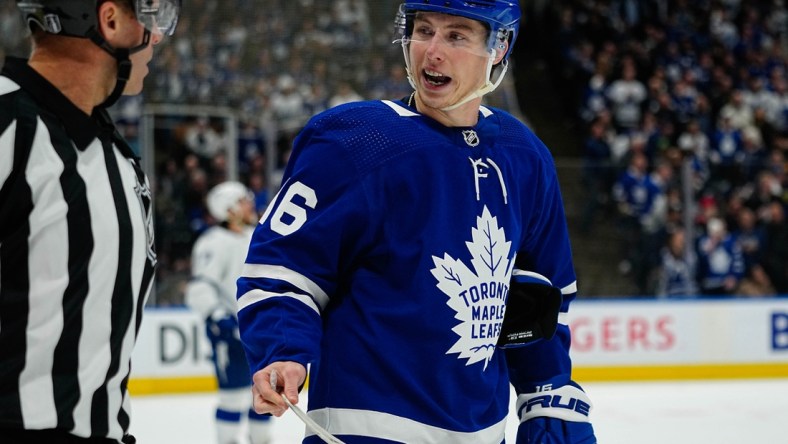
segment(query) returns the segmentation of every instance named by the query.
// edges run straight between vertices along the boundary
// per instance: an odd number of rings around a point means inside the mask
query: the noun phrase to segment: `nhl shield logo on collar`
[[[463,130],[462,134],[467,145],[471,147],[476,147],[480,142],[479,138],[477,134],[474,130]]]

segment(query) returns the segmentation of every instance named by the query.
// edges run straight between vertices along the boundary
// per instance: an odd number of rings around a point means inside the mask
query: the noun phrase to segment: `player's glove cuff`
[[[571,383],[552,390],[518,395],[516,403],[517,412],[521,423],[537,417],[550,417],[572,422],[589,422],[589,417],[592,406],[591,400],[582,389]]]
[[[233,315],[225,310],[216,309],[206,320],[206,326],[208,333],[209,339],[229,339],[235,337],[239,337],[238,328],[238,321]]]
[[[512,276],[501,332],[497,345],[502,348],[517,347],[542,339],[551,339],[555,333],[557,327],[558,315],[562,302],[562,293],[545,277],[537,273],[515,269]]]
[[[207,318],[207,321],[217,323],[223,320],[233,316],[228,310],[221,306],[217,306],[212,310]]]

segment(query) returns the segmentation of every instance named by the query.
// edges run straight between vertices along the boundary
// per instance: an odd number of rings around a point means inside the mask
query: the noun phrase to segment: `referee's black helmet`
[[[66,36],[88,38],[95,32],[98,25],[97,13],[99,6],[107,0],[17,0],[17,5],[22,12],[24,18],[31,30],[37,27],[49,33]],[[181,0],[116,0],[120,3],[124,3],[132,7],[137,18],[149,32],[171,36],[176,26],[181,6]]]

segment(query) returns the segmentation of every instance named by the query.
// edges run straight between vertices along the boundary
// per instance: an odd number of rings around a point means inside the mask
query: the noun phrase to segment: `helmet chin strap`
[[[451,111],[461,106],[470,101],[483,96],[495,90],[500,85],[508,69],[508,60],[504,60],[501,64],[501,71],[494,83],[490,81],[493,65],[497,54],[495,50],[491,50],[487,63],[485,81],[485,85],[465,97],[456,103],[440,109],[442,111]],[[407,79],[414,90],[417,90],[416,83],[414,79],[410,65],[410,60],[407,47],[408,43],[408,39],[402,38],[402,46],[406,67]]]
[[[503,61],[501,65],[501,70],[496,81],[493,84],[490,80],[493,65],[496,55],[494,50],[493,50],[487,64],[485,81],[485,85],[465,97],[455,104],[439,109],[442,111],[451,111],[461,106],[470,101],[483,96],[495,90],[501,83],[508,69],[508,60]]]
[[[110,95],[98,106],[107,108],[115,104],[122,94],[125,88],[126,84],[130,77],[132,64],[128,56],[128,49],[124,49],[117,52],[121,53],[126,52],[125,59],[117,56],[117,80],[114,88]]]
[[[413,77],[412,72],[410,65],[410,61],[408,48],[409,42],[409,38],[403,37],[401,41],[401,46],[403,51],[406,68],[406,72],[408,81],[413,89],[416,90],[416,86],[415,81]]]
[[[149,45],[151,33],[148,29],[144,29],[143,39],[143,43],[131,48],[114,48],[103,38],[97,30],[92,29],[87,33],[90,40],[115,58],[117,62],[117,80],[114,89],[110,94],[98,107],[107,108],[115,104],[122,94],[130,77],[132,66],[130,59],[130,55],[140,51]]]

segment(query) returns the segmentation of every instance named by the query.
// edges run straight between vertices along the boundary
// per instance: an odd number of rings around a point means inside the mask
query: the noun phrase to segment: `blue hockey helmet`
[[[513,45],[519,30],[521,11],[517,0],[407,0],[400,5],[395,24],[401,38],[410,38],[413,29],[412,20],[414,13],[419,11],[443,13],[467,18],[478,21],[486,25],[490,31],[490,37],[488,41],[488,50],[499,49],[495,47],[502,42],[508,41],[508,48],[502,60],[507,60],[512,51]]]
[[[474,99],[494,91],[500,84],[508,69],[509,60],[518,31],[521,15],[518,0],[406,0],[399,8],[395,23],[398,38],[393,42],[402,44],[408,80],[413,88],[417,89],[411,69],[409,50],[416,12],[430,12],[448,14],[478,21],[486,26],[489,31],[486,50],[487,61],[487,80],[483,86],[452,105],[442,108],[443,111],[451,111]],[[496,65],[499,53],[504,47],[506,51]],[[493,71],[497,71],[495,81],[492,77]]]

